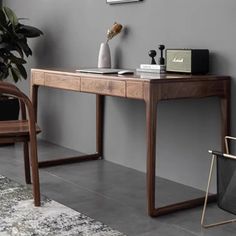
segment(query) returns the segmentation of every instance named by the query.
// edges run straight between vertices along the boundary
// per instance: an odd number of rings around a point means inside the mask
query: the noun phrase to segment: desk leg
[[[103,156],[103,129],[104,111],[104,96],[102,95],[96,95],[96,150],[98,154],[102,159]]]
[[[92,154],[86,154],[82,156],[68,157],[64,158],[41,161],[38,162],[38,165],[40,168],[58,165],[69,164],[79,162],[97,160],[103,155],[103,122],[104,102],[104,96],[100,95],[97,95],[96,100],[96,149],[96,153]],[[37,117],[38,97],[38,90],[39,86],[37,85],[32,85],[31,88],[31,99],[34,109],[35,114],[35,118],[37,121]]]
[[[156,189],[155,185],[156,171],[156,139],[157,117],[157,109],[158,99],[155,94],[152,92],[151,88],[146,90],[147,92],[145,100],[146,104],[146,128],[147,150],[147,162],[146,166],[147,184],[147,198],[148,212],[149,216],[155,217],[158,216],[163,215],[174,212],[180,210],[191,208],[201,205],[204,203],[205,196],[169,205],[157,208],[155,206],[155,193]],[[211,202],[216,201],[216,195],[213,194],[208,197],[210,203]],[[225,105],[221,108],[227,109]],[[225,121],[222,123],[226,124]]]
[[[148,99],[146,102],[146,129],[147,149],[147,161],[146,165],[147,171],[146,169],[147,175],[147,181],[148,209],[148,213],[151,217],[155,215],[155,179],[156,159],[156,129],[157,109],[157,103],[153,101],[155,99]]]

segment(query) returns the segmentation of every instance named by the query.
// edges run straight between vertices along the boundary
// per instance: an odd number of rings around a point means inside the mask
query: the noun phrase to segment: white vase
[[[111,68],[111,57],[109,45],[106,41],[106,43],[101,43],[99,52],[98,61],[98,68]]]

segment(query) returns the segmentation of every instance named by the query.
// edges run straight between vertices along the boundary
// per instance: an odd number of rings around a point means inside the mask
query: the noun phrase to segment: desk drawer
[[[43,72],[32,72],[32,76],[33,84],[40,85],[44,85],[45,81],[45,73]]]
[[[128,98],[143,99],[144,95],[142,94],[144,94],[143,89],[143,82],[137,82],[131,81],[127,81],[126,93]]]
[[[46,73],[45,76],[45,86],[53,87],[55,88],[59,88],[63,89],[70,90],[80,91],[80,77],[67,75],[62,75],[50,73]]]
[[[107,95],[118,96],[125,97],[125,81],[119,81],[111,79],[101,79],[85,78],[81,78],[81,91],[84,92],[89,92],[98,94]]]

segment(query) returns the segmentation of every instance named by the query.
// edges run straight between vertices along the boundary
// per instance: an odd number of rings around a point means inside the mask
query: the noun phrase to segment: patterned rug
[[[42,202],[42,207],[34,207],[33,203],[31,190],[7,178],[0,175],[0,236],[68,236],[125,236],[125,235],[107,226],[65,206],[47,198],[43,197]]]

